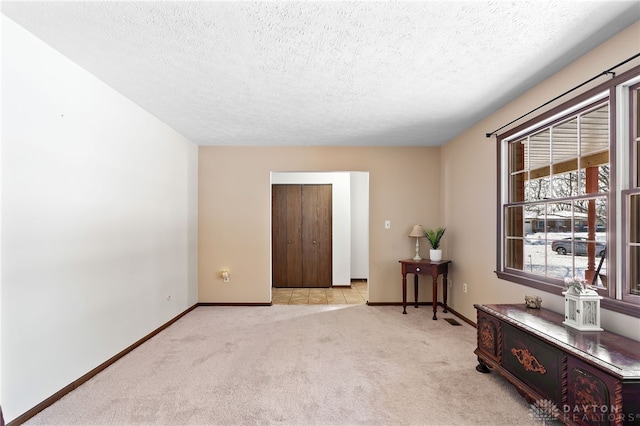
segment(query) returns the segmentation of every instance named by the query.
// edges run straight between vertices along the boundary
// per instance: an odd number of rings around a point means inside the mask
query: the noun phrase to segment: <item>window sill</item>
[[[538,280],[533,279],[525,276],[509,273],[502,271],[495,271],[498,278],[526,286],[557,295],[562,296],[563,287]],[[636,318],[640,318],[640,305],[605,297],[601,301],[601,307],[604,309],[626,315]]]

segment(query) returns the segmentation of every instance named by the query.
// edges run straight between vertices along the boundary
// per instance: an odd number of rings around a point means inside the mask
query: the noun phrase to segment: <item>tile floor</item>
[[[367,298],[367,280],[353,280],[350,287],[312,288],[272,288],[272,304],[279,304],[366,304]]]

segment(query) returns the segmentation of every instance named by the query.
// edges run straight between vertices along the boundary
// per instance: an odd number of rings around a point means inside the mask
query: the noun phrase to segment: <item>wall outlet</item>
[[[462,289],[463,287],[463,293],[467,293],[467,283],[463,283]]]
[[[230,280],[230,278],[228,270],[222,270],[221,272],[221,276],[223,280],[224,283],[228,283]]]
[[[384,226],[387,230],[391,228],[391,221],[389,220],[385,220]]]

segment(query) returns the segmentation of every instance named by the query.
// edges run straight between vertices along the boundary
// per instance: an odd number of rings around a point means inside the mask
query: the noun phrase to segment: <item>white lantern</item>
[[[584,290],[581,292],[576,292],[572,289],[569,289],[562,293],[565,298],[565,320],[563,324],[581,331],[603,331],[600,327],[600,301],[602,297],[592,290]]]

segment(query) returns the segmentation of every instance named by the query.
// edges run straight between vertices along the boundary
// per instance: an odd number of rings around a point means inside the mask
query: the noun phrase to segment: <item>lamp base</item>
[[[414,261],[418,261],[422,260],[422,259],[419,253],[420,248],[419,247],[419,238],[417,237],[416,236],[415,254],[415,255],[413,258]]]

